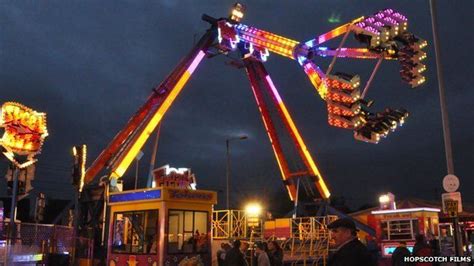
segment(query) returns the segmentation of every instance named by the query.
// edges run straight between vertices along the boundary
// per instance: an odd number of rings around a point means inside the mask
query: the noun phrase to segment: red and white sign
[[[192,189],[196,189],[196,180],[194,175],[189,168],[173,168],[168,165],[163,166],[152,171],[154,179],[152,187],[174,187]]]

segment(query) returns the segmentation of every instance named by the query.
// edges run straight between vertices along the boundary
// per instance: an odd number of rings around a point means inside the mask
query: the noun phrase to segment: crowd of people
[[[227,243],[222,243],[221,248],[216,253],[219,266],[247,266],[251,264],[257,266],[283,266],[283,251],[277,241],[261,242],[257,242],[254,248],[255,252],[249,252],[249,243],[236,240],[232,243],[233,247],[232,247]]]
[[[423,235],[416,236],[416,241],[412,253],[408,248],[405,241],[401,241],[397,247],[392,254],[392,266],[402,266],[415,265],[409,263],[405,261],[405,258],[412,256],[417,256],[421,257],[438,255],[436,248],[437,245],[432,246],[428,244],[428,242]],[[418,263],[417,265],[424,266],[424,265],[428,266],[435,265],[432,263]]]
[[[358,231],[354,223],[351,219],[341,218],[328,225],[330,232],[333,251],[328,258],[328,266],[377,266],[380,257],[377,245],[374,240],[368,240],[366,245],[361,242],[357,235]],[[232,248],[228,243],[221,244],[221,249],[217,251],[218,266],[249,266],[252,259],[252,265],[259,266],[283,266],[283,251],[276,241],[264,242],[260,242],[256,243],[253,250],[256,252],[249,252],[249,243],[238,240],[234,240]],[[437,255],[437,251],[430,246],[423,235],[416,236],[416,243],[411,253],[405,244],[407,243],[402,241],[392,254],[391,263],[392,266],[403,266],[407,265],[422,266],[430,266],[435,264],[429,263],[420,263],[416,264],[407,262],[405,258],[412,256],[420,256],[420,257]]]
[[[357,238],[357,229],[354,223],[351,219],[341,218],[331,223],[328,227],[331,232],[331,237],[334,244],[335,251],[329,258],[328,266],[374,266],[378,264],[379,258],[377,246],[373,240],[367,241],[367,245],[365,245]],[[435,264],[424,262],[411,263],[405,259],[411,256],[415,256],[424,257],[437,255],[436,244],[429,245],[424,235],[418,235],[416,238],[416,242],[411,253],[407,247],[406,242],[401,241],[392,254],[391,261],[391,266],[406,266],[410,265],[417,266],[432,266]]]

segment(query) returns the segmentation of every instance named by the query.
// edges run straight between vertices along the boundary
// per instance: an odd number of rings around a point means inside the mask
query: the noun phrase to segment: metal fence
[[[219,210],[217,211],[213,211],[212,222],[212,235],[213,239],[240,239],[261,238],[263,228],[262,224],[263,220],[259,220],[257,224],[250,226],[250,219],[243,210]]]
[[[28,264],[33,263],[48,265],[54,265],[59,259],[68,265],[73,265],[72,258],[74,257],[88,260],[92,260],[93,241],[86,238],[75,238],[73,228],[68,226],[24,223],[16,223],[16,233],[14,237],[9,237],[9,224],[5,223],[1,228],[3,229],[0,233],[0,265]]]

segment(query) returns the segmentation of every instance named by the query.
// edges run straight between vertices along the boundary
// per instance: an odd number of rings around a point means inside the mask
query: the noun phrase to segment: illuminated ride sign
[[[195,200],[206,201],[210,201],[215,199],[214,194],[210,192],[206,192],[198,191],[200,192],[186,190],[170,189],[168,191],[169,199],[180,200]]]
[[[19,168],[24,168],[32,164],[37,160],[33,158],[35,155],[40,153],[44,140],[48,135],[46,124],[46,114],[37,112],[21,104],[13,102],[7,102],[2,105],[0,116],[0,127],[4,127],[4,133],[0,141],[0,145],[4,147],[5,149],[4,155]],[[25,159],[21,159],[21,162],[18,161],[18,156],[26,157]]]
[[[168,165],[163,166],[152,171],[154,179],[151,187],[173,187],[191,189],[196,190],[196,180],[194,175],[189,168],[173,168]]]

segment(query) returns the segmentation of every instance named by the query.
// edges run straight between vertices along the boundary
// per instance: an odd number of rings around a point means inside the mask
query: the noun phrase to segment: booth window
[[[382,240],[413,240],[418,233],[419,227],[418,223],[418,219],[408,219],[404,220],[387,220],[381,222],[382,236]]]
[[[170,210],[169,209],[168,218],[168,253],[193,253],[206,252],[208,249],[208,213],[200,211]]]
[[[121,212],[115,213],[113,225],[113,233],[112,252],[117,253],[153,254],[153,253],[157,254],[157,238],[158,232],[157,228],[158,216],[158,210],[147,210],[145,211]]]

